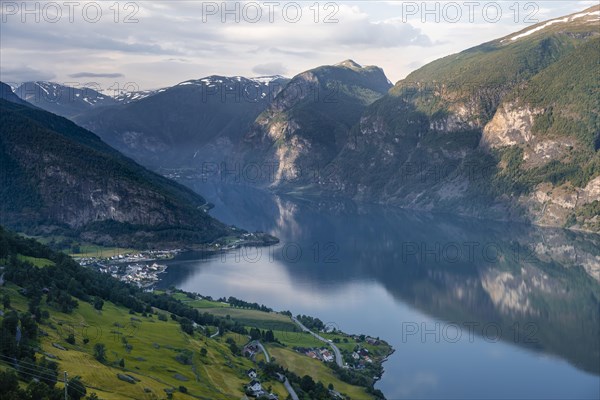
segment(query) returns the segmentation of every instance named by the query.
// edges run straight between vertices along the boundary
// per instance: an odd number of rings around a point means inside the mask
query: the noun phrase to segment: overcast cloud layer
[[[332,64],[350,58],[361,64],[381,66],[393,83],[416,68],[435,59],[531,26],[536,21],[541,21],[581,10],[598,3],[594,1],[521,1],[518,16],[511,2],[480,2],[471,9],[462,2],[427,2],[426,7],[432,13],[426,14],[421,2],[380,1],[376,2],[280,2],[276,5],[263,2],[227,2],[228,15],[220,2],[172,1],[150,1],[119,2],[118,13],[113,1],[101,2],[82,1],[71,9],[64,2],[12,2],[3,0],[1,4],[0,47],[0,79],[13,85],[30,80],[50,80],[78,85],[94,82],[104,89],[121,87],[158,88],[213,74],[254,76],[277,74],[291,76],[319,65]],[[496,5],[500,5],[501,15],[496,16]]]

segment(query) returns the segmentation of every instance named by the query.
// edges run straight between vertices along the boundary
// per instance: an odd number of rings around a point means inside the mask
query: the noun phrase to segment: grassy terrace
[[[276,344],[268,345],[268,347],[274,361],[291,371],[301,376],[308,375],[317,377],[326,385],[333,383],[335,390],[347,395],[354,399],[366,399],[371,398],[364,388],[358,386],[354,386],[341,381],[329,367],[320,361],[309,358],[290,349]]]
[[[250,340],[247,336],[229,332],[211,339],[196,331],[193,335],[185,334],[177,321],[171,318],[159,319],[157,314],[131,314],[128,309],[106,301],[101,311],[95,309],[91,304],[83,302],[69,315],[47,306],[42,298],[42,311],[50,312],[50,318],[40,323],[39,352],[58,362],[60,371],[67,371],[71,377],[79,374],[90,393],[96,392],[101,399],[118,399],[167,398],[166,390],[172,391],[176,399],[223,399],[240,398],[243,394],[243,387],[249,380],[244,371],[266,361],[261,352],[252,360],[232,354],[228,341],[233,340],[240,349]],[[326,345],[307,333],[301,332],[288,316],[279,313],[231,307],[229,304],[200,298],[192,299],[182,293],[176,292],[172,296],[200,310],[241,322],[249,329],[273,330],[277,343],[264,343],[273,361],[299,376],[309,375],[326,385],[332,384],[336,390],[354,399],[371,399],[365,388],[343,382],[329,365],[294,351],[293,347],[322,347]],[[0,296],[10,295],[12,309],[25,313],[29,300],[21,294],[18,286],[8,283],[0,289]],[[263,387],[285,399],[288,393],[280,382],[260,374]],[[353,338],[341,333],[322,335],[333,340],[338,338],[341,351],[352,351],[356,344]],[[100,363],[94,356],[94,346],[98,343],[105,344],[107,361]],[[132,375],[139,382],[132,384],[118,379],[117,374]],[[390,349],[386,346],[372,346],[362,343],[370,350],[383,352]],[[184,362],[178,361],[176,357],[191,351],[191,360]],[[51,261],[31,258],[26,259],[41,266]],[[74,345],[66,340],[71,333],[75,339]],[[179,392],[179,386],[185,386],[188,393]],[[8,367],[0,361],[0,368]],[[211,332],[216,332],[216,327],[210,327]],[[202,349],[206,349],[206,355],[202,356]]]
[[[105,302],[102,311],[95,310],[89,303],[80,302],[78,308],[70,315],[45,307],[41,309],[51,311],[51,317],[39,327],[47,336],[40,335],[40,346],[42,351],[57,359],[60,371],[66,370],[70,376],[80,375],[88,388],[88,393],[96,392],[101,399],[124,399],[167,398],[164,389],[177,390],[181,384],[188,389],[189,394],[177,393],[175,398],[184,399],[202,398],[207,399],[222,399],[239,398],[247,379],[244,372],[254,364],[250,360],[233,356],[223,340],[209,339],[199,334],[190,336],[182,332],[178,323],[169,318],[166,322],[160,320],[155,316],[130,315],[127,309]],[[10,295],[12,308],[21,311],[27,311],[27,299],[19,293],[19,287],[8,284],[0,289],[0,295]],[[107,362],[103,364],[94,359],[94,346],[97,342],[105,345]],[[185,365],[174,359],[183,350],[190,350],[194,353],[190,365]],[[140,380],[135,385],[117,379],[117,373],[128,374]],[[65,339],[72,333],[75,337],[75,344],[69,344]],[[208,349],[205,357],[199,356],[202,348]],[[52,344],[57,344],[68,350],[58,349]],[[117,364],[124,359],[124,369]],[[84,338],[90,341],[84,345]],[[125,344],[131,346],[129,351]]]
[[[53,266],[56,264],[52,261],[44,258],[31,257],[31,256],[18,255],[18,259],[22,261],[26,261],[29,262],[35,266],[41,268],[48,266]]]
[[[327,347],[327,344],[317,339],[308,333],[302,332],[289,316],[275,312],[267,312],[253,309],[232,307],[228,304],[204,299],[192,300],[182,293],[171,294],[184,302],[197,308],[201,311],[232,319],[241,323],[249,329],[272,330],[278,343],[263,343],[273,362],[300,376],[309,375],[319,380],[326,386],[332,384],[336,390],[354,399],[368,399],[372,397],[364,387],[353,385],[342,381],[331,366],[335,363],[328,364],[299,353],[293,347],[316,348]],[[342,352],[351,354],[357,345],[368,350],[370,355],[377,361],[381,361],[392,352],[392,348],[382,340],[379,345],[372,345],[362,341],[358,344],[354,337],[342,332],[335,333],[320,333],[320,335],[335,342]],[[239,347],[248,342],[248,337],[243,335],[227,333],[222,339],[232,338]],[[259,363],[264,360],[264,355],[260,353],[255,356],[254,362]]]

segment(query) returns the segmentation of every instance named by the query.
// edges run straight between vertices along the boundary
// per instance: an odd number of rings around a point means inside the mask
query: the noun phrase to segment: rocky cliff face
[[[454,212],[491,218],[525,219],[539,224],[599,230],[600,198],[597,191],[597,182],[600,172],[599,138],[600,126],[597,118],[600,108],[596,55],[600,48],[600,33],[597,28],[600,7],[593,7],[584,12],[562,18],[557,23],[542,23],[527,30],[436,61],[416,71],[395,85],[390,93],[367,108],[354,128],[355,140],[348,142],[334,159],[335,173],[320,181],[322,190],[345,194],[357,199],[387,203],[414,208]]]
[[[35,233],[54,231],[59,234],[80,235],[94,241],[124,245],[143,245],[184,241],[199,243],[210,241],[231,233],[231,229],[206,214],[207,204],[202,197],[179,185],[147,170],[124,157],[101,141],[98,137],[60,117],[25,105],[0,100],[1,115],[0,142],[1,184],[2,224]]]
[[[238,151],[244,164],[255,163],[259,165],[274,164],[273,174],[264,178],[262,184],[281,189],[291,189],[301,186],[313,187],[317,185],[319,173],[348,142],[351,136],[351,128],[357,121],[365,107],[385,94],[391,85],[380,68],[371,66],[362,67],[350,59],[332,66],[324,66],[304,72],[296,76],[287,84],[270,105],[256,120],[253,126],[244,137]]]

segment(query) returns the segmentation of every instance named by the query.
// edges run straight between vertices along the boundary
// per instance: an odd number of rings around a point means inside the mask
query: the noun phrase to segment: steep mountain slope
[[[144,165],[154,168],[197,167],[203,162],[221,161],[220,155],[227,152],[251,123],[265,108],[270,100],[276,95],[288,79],[279,76],[255,78],[211,76],[202,79],[186,81],[137,101],[97,110],[77,117],[74,121],[99,135],[103,140]]]
[[[369,107],[354,128],[355,140],[348,143],[332,163],[332,174],[320,182],[323,189],[335,193],[343,193],[358,199],[379,201],[407,207],[442,210],[493,218],[524,218],[540,224],[573,226],[595,230],[600,229],[600,168],[599,139],[600,85],[598,73],[598,56],[600,52],[600,5],[583,12],[537,25],[520,32],[435,61],[414,72],[396,84],[389,94]]]
[[[312,185],[321,168],[325,167],[348,141],[350,128],[359,121],[360,115],[367,106],[383,96],[390,89],[391,84],[380,67],[370,66],[362,67],[350,59],[336,65],[318,67],[295,76],[277,96],[269,107],[256,120],[253,127],[245,136],[237,152],[241,154],[245,165],[256,165],[263,170],[262,181],[276,187],[286,187],[302,185]],[[271,171],[265,168],[272,165]]]
[[[67,86],[53,82],[36,81],[22,83],[15,91],[16,95],[27,102],[47,111],[69,118],[72,118],[80,114],[99,107],[101,107],[117,104],[116,100],[95,90],[91,87],[84,87],[82,88]]]
[[[15,94],[10,86],[2,82],[0,82],[0,99],[6,100],[15,103],[25,105],[31,105],[25,101],[21,99]]]
[[[207,204],[203,198],[182,186],[145,169],[108,146],[95,135],[63,118],[41,110],[0,99],[0,185],[1,223],[37,234],[52,232],[78,235],[96,242],[138,245],[190,241],[198,244],[231,234],[231,229],[206,214]]]

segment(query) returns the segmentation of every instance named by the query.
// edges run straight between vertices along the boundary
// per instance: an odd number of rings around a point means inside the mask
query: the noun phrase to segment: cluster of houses
[[[334,362],[334,355],[330,351],[330,350],[325,347],[318,348],[314,348],[294,347],[294,350],[311,358],[320,360],[324,362]]]
[[[94,257],[85,257],[79,258],[75,257],[81,266],[89,266],[101,263],[137,263],[155,260],[160,260],[171,259],[183,250],[178,249],[174,249],[172,250],[149,250],[137,253],[129,253],[103,257],[104,256]]]
[[[358,350],[353,352],[351,356],[355,362],[355,368],[358,369],[364,369],[365,367],[365,363],[373,363],[373,361],[369,354],[369,353],[368,349],[364,348],[359,348]]]
[[[265,397],[270,400],[278,400],[278,396],[273,393],[267,393],[263,388],[260,382],[257,377],[259,377],[255,369],[251,369],[247,371],[247,375],[251,380],[246,386],[246,393],[253,397]]]
[[[153,285],[159,281],[159,274],[163,273],[168,267],[165,265],[161,265],[154,263],[150,265],[146,264],[131,264],[123,268],[123,266],[111,265],[99,265],[98,270],[103,273],[106,273],[122,281],[134,284],[140,287],[148,287]]]

